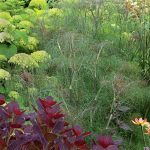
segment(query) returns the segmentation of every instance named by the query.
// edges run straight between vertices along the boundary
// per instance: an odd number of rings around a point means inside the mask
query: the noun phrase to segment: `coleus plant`
[[[2,95],[0,95],[0,150],[85,150],[91,150],[91,149],[95,150],[96,144],[92,138],[92,147],[86,146],[86,142],[84,138],[93,133],[89,132],[82,133],[84,128],[83,129],[80,125],[76,125],[71,127],[70,128],[67,122],[63,120],[66,114],[62,114],[60,110],[60,102],[58,105],[56,101],[53,101],[53,96],[49,96],[43,100],[39,98],[36,102],[38,109],[37,109],[32,105],[34,112],[27,115],[25,112],[27,110],[21,111],[20,110],[19,104],[15,101],[10,102],[5,105],[5,97]],[[107,138],[109,144],[103,148],[109,148],[108,150],[112,150],[109,147],[111,145],[116,145],[117,150],[120,145],[117,145],[112,141],[108,137],[100,139],[105,143]],[[30,124],[25,124],[25,122],[30,122]],[[96,150],[102,150],[101,148]]]

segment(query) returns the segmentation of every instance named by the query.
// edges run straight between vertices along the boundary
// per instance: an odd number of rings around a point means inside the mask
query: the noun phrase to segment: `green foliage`
[[[0,69],[0,81],[5,80],[10,80],[10,76],[11,77],[10,73],[3,69]]]
[[[22,21],[18,23],[21,24],[27,27],[34,27],[34,25],[29,21]]]
[[[29,6],[33,8],[41,9],[45,9],[47,6],[46,0],[31,0]]]
[[[23,53],[18,53],[20,54],[14,54],[16,55],[12,56],[8,62],[8,63],[12,63],[17,65],[21,67],[23,70],[26,69],[32,70],[34,68],[38,68],[39,66],[31,56],[27,54]]]
[[[51,56],[45,51],[41,50],[42,51],[38,51],[31,53],[32,58],[38,63],[46,63],[49,59],[50,61]]]
[[[18,0],[20,1],[16,0],[6,0],[8,1],[0,2],[0,10],[2,11],[6,11],[7,9],[7,13],[8,12],[12,15],[19,14],[24,11],[23,10],[25,4],[24,0]]]
[[[16,15],[12,16],[13,17],[9,20],[14,23],[19,23],[22,19],[23,18],[19,15]]]
[[[10,97],[16,100],[20,97],[19,93],[15,91],[10,91],[8,95]]]
[[[7,59],[5,55],[0,55],[0,62],[5,61],[7,61]]]
[[[10,58],[11,57],[15,54],[17,53],[17,47],[16,46],[12,44],[10,45],[4,44],[0,44],[0,53],[1,55],[5,55],[7,57],[5,58]]]
[[[12,35],[14,38],[14,40],[16,40],[20,41],[21,40],[25,43],[29,44],[28,40],[28,36],[24,31],[16,30],[12,33]]]
[[[17,42],[21,45],[25,46],[25,47],[28,51],[28,53],[33,53],[31,52],[37,51],[37,44],[40,42],[34,37],[32,37],[28,36],[28,42],[27,42],[22,39],[21,39]],[[21,30],[20,32],[22,32]],[[24,33],[25,33],[25,32],[24,31]],[[28,45],[28,43],[29,43],[29,44]]]
[[[8,21],[11,20],[11,17],[9,13],[7,12],[0,12],[0,18],[2,18],[8,20]]]

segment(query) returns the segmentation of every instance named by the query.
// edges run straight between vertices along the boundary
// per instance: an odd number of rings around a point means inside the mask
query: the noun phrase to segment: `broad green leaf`
[[[18,23],[17,25],[25,29],[29,32],[31,32],[30,27],[26,27],[26,26]]]
[[[28,35],[23,31],[15,30],[13,34],[12,32],[12,35],[14,39],[15,40],[19,40],[17,39],[22,38],[25,43],[29,44],[28,39]]]
[[[8,58],[9,58],[16,54],[17,52],[17,47],[15,45],[11,45],[9,46],[5,44],[0,44],[0,55],[4,55]]]

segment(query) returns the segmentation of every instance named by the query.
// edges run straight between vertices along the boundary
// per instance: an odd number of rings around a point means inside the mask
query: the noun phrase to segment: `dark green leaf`
[[[4,55],[8,58],[9,58],[16,54],[17,52],[17,47],[15,45],[11,45],[9,46],[5,44],[0,44],[0,54],[3,55]]]

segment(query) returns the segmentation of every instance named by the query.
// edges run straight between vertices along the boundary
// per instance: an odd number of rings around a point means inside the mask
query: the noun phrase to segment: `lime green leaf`
[[[30,27],[26,27],[26,26],[18,23],[17,25],[25,29],[29,32],[31,32]]]
[[[14,40],[19,40],[17,39],[22,38],[25,43],[29,44],[28,39],[28,35],[23,31],[17,30],[16,29],[12,35],[14,38]]]

